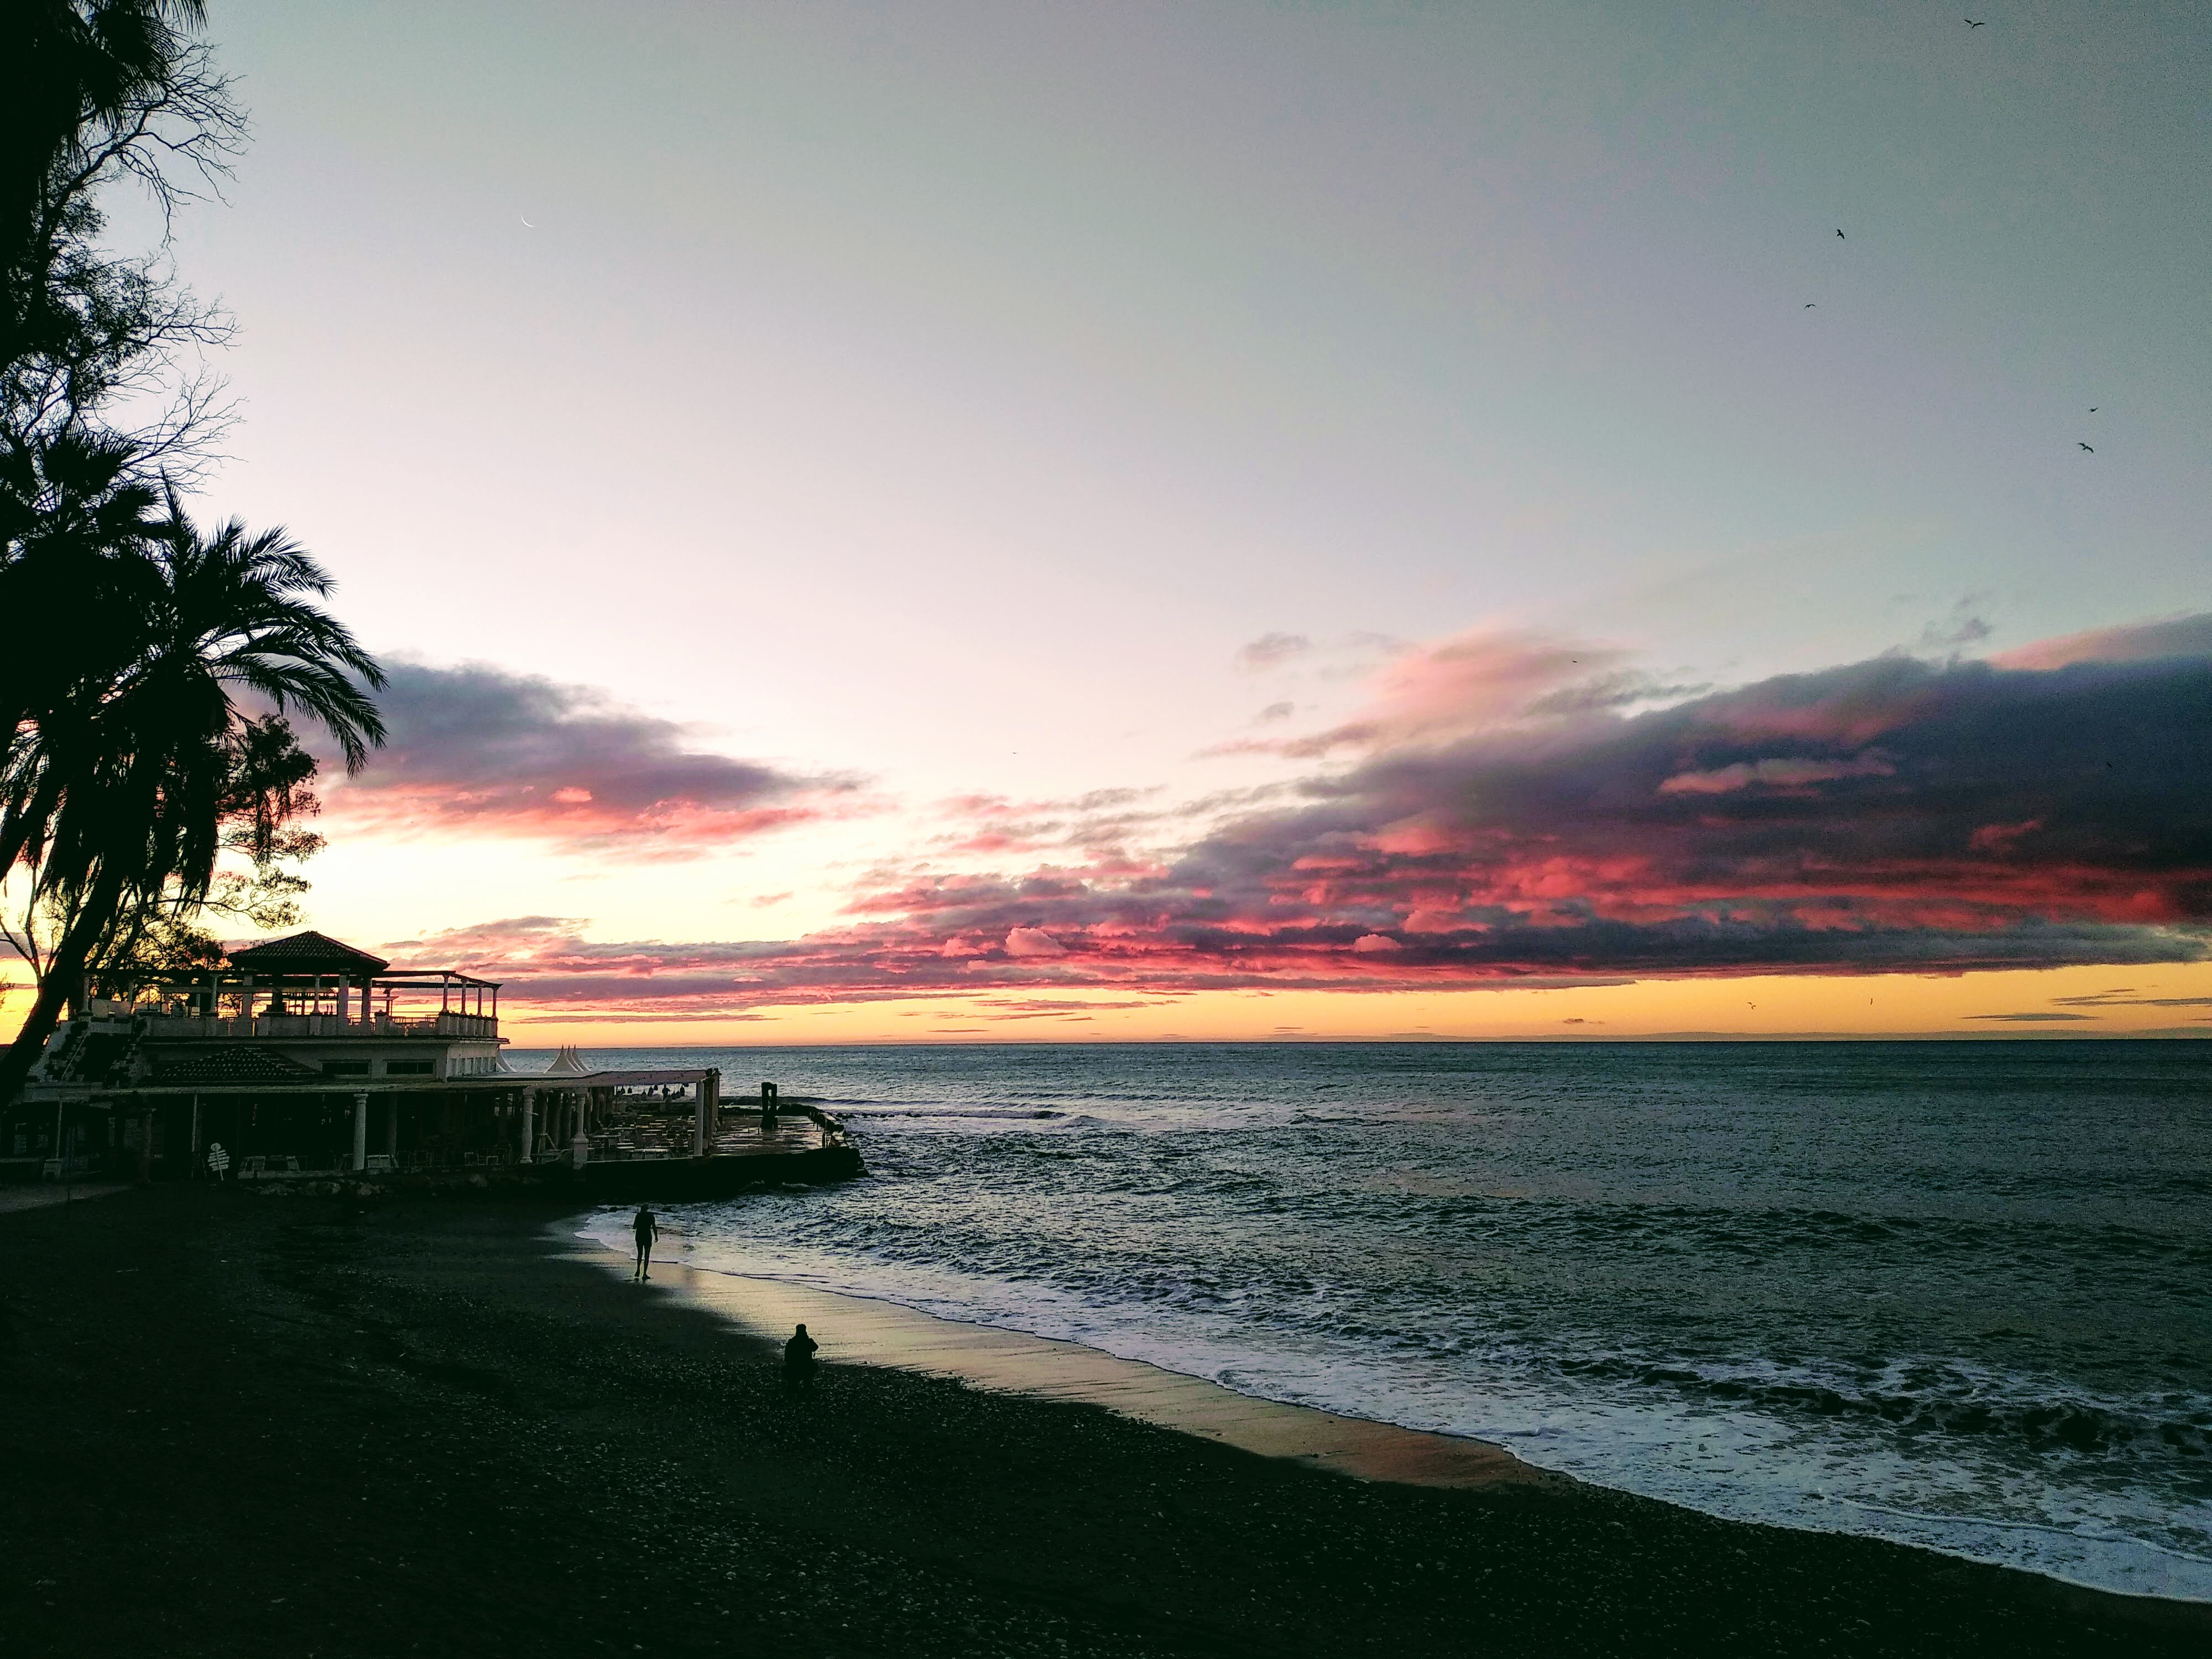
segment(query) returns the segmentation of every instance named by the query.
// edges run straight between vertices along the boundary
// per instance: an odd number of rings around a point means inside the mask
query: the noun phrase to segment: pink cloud
[[[2088,662],[2130,663],[2171,658],[2202,658],[2212,655],[2212,612],[2095,629],[2035,642],[1990,658],[1995,666],[2014,669],[2051,671]]]
[[[1881,756],[1872,754],[1834,761],[1772,758],[1736,763],[1709,771],[1680,773],[1662,781],[1658,787],[1662,794],[1719,794],[1747,788],[1802,789],[1810,785],[1846,778],[1894,775],[1894,768]]]
[[[1692,694],[1704,687],[1667,684],[1626,667],[1626,653],[1616,648],[1515,630],[1477,630],[1425,647],[1398,650],[1370,678],[1368,703],[1350,719],[1321,732],[1286,738],[1233,740],[1206,753],[1272,753],[1296,758],[1318,758],[1345,750],[1370,752],[1448,744],[1480,734],[1599,715],[1626,706]]]
[[[1410,671],[1407,721],[1352,766],[1230,805],[1215,825],[1169,854],[1091,855],[1000,871],[883,872],[850,898],[844,926],[778,943],[593,945],[558,919],[524,918],[420,944],[518,981],[516,992],[538,1003],[729,1008],[988,992],[1037,999],[1072,989],[1144,997],[1216,988],[1368,989],[1619,982],[1637,976],[1972,969],[2200,960],[2212,955],[2212,795],[2201,760],[2212,748],[2212,657],[2072,661],[2056,670],[1882,658],[1632,712],[1633,702],[1523,719],[1509,712],[1561,683],[1542,647],[1516,667]],[[1457,684],[1462,714],[1453,715],[1441,683]]]
[[[390,684],[379,700],[392,737],[359,775],[332,783],[327,802],[332,816],[373,834],[535,836],[579,851],[621,847],[631,857],[695,856],[704,848],[865,808],[848,778],[802,775],[695,746],[685,727],[619,705],[595,690],[477,665],[441,669],[402,660],[392,665]]]

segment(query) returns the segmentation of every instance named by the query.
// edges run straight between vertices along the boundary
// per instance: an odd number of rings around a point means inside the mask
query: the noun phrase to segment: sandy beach
[[[528,1203],[343,1202],[166,1188],[0,1214],[0,1456],[12,1498],[0,1518],[0,1654],[395,1654],[786,1651],[819,1654],[2196,1653],[2212,1632],[2206,1607],[2124,1600],[1872,1541],[1739,1525],[1567,1482],[1528,1480],[1472,1442],[1446,1454],[1370,1425],[1224,1406],[1181,1379],[1134,1380],[1085,1350],[1047,1359],[994,1334],[917,1335],[911,1319],[822,1297],[811,1304],[830,1363],[811,1399],[783,1400],[766,1333],[811,1292],[680,1271],[641,1288],[586,1255],[553,1212]]]
[[[1568,1482],[1483,1441],[1430,1433],[1242,1395],[1212,1382],[1068,1342],[941,1318],[890,1302],[836,1293],[777,1279],[695,1268],[662,1255],[650,1276],[663,1293],[720,1316],[763,1342],[781,1342],[799,1323],[835,1336],[823,1362],[892,1367],[1021,1396],[1103,1407],[1116,1413],[1249,1451],[1362,1479],[1453,1488]],[[549,1231],[553,1246],[625,1278],[633,1268],[629,1257],[571,1239],[569,1225],[556,1222]]]

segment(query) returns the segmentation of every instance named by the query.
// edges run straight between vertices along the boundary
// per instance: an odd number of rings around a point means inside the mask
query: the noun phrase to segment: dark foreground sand
[[[1886,1545],[1717,1522],[1643,1500],[1545,1482],[1449,1490],[1350,1479],[1079,1405],[990,1393],[892,1368],[831,1366],[811,1401],[782,1401],[770,1352],[720,1318],[562,1255],[526,1204],[285,1200],[169,1188],[0,1217],[0,1655],[1134,1654],[1804,1653],[2203,1654],[2212,1642],[2207,1609],[2102,1597]]]

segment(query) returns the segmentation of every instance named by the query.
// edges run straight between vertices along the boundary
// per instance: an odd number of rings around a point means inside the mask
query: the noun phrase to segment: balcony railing
[[[144,1034],[146,1040],[328,1038],[454,1037],[497,1038],[499,1024],[495,1017],[443,1012],[419,1018],[374,1017],[346,1020],[334,1014],[262,1016],[247,1018],[170,1015],[147,1016]]]

